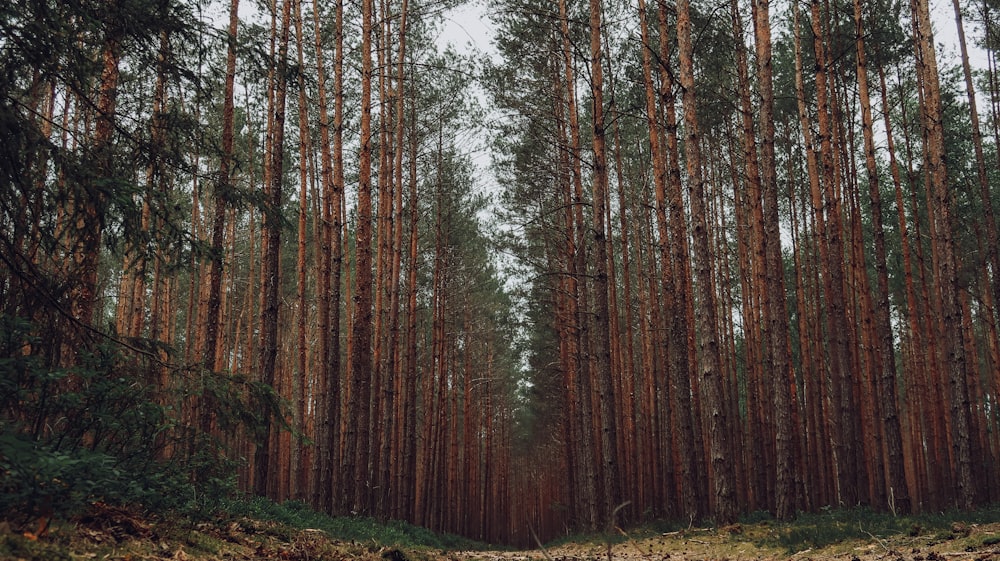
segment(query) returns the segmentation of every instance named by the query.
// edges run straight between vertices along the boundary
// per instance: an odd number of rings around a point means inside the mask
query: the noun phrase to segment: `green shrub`
[[[49,363],[45,354],[55,354],[32,334],[32,325],[22,319],[0,316],[0,511],[16,524],[50,511],[58,517],[75,516],[95,501],[142,506],[154,510],[174,509],[193,511],[214,503],[234,490],[234,466],[215,439],[190,427],[181,427],[171,414],[169,395],[154,383],[160,365],[143,358],[124,354],[114,342],[78,351],[74,366],[62,369]]]

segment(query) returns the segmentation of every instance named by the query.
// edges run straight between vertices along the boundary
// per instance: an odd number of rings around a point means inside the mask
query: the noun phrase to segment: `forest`
[[[492,543],[527,545],[564,534],[665,520],[725,524],[761,511],[777,519],[855,505],[895,514],[970,509],[1000,502],[1000,250],[994,205],[1000,204],[1000,85],[996,59],[1000,2],[989,0],[472,0],[495,31],[488,48],[459,48],[441,40],[442,29],[464,0],[13,0],[0,7],[0,510],[25,517],[72,516],[97,501],[167,509],[203,509],[236,492],[305,504],[323,513],[404,521]]]

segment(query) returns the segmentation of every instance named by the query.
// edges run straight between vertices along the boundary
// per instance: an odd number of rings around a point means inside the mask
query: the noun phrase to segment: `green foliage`
[[[769,511],[763,510],[751,512],[740,517],[740,523],[745,524],[769,523],[773,520],[773,516]]]
[[[943,512],[906,516],[894,516],[889,513],[879,512],[860,507],[852,509],[829,510],[818,513],[802,514],[795,520],[783,523],[774,523],[774,531],[764,538],[765,545],[779,546],[789,551],[799,551],[811,548],[815,549],[850,540],[861,540],[880,539],[895,535],[906,535],[915,536],[928,535],[941,539],[955,539],[955,528],[961,528],[965,524],[992,522],[1000,521],[1000,511],[996,507],[972,512]]]
[[[212,503],[233,490],[233,462],[226,460],[218,443],[203,433],[179,426],[150,380],[150,366],[123,357],[113,346],[101,347],[92,353],[82,354],[78,366],[64,369],[48,367],[32,350],[40,343],[32,334],[32,325],[21,319],[4,316],[0,318],[0,509],[12,523],[23,523],[48,511],[60,518],[79,514],[94,502],[141,505],[148,509],[193,511]],[[220,401],[220,410],[247,409],[241,401],[235,408],[232,399]],[[175,450],[168,459],[167,448]]]
[[[27,561],[72,561],[74,557],[63,546],[42,541],[33,541],[16,534],[6,533],[0,533],[0,559],[15,559]]]
[[[402,521],[393,520],[384,522],[370,517],[331,517],[311,509],[308,505],[294,500],[279,504],[262,497],[250,497],[223,503],[222,508],[231,517],[242,517],[275,522],[298,529],[320,529],[334,539],[372,544],[384,547],[455,549],[485,549],[487,545],[451,534],[437,534],[425,528],[415,526]]]
[[[57,508],[64,514],[79,514],[91,500],[112,493],[117,494],[120,490],[122,473],[112,456],[84,448],[62,451],[52,442],[40,442],[29,439],[25,434],[0,434],[0,488],[3,492],[0,496],[0,509],[10,513],[18,513],[30,517],[38,516],[50,508]]]

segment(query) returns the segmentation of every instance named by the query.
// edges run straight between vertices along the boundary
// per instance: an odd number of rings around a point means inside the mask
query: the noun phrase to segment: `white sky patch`
[[[939,57],[939,69],[944,62],[949,66],[961,66],[961,54],[958,37],[953,0],[930,0],[929,5],[933,26],[934,39]],[[987,53],[976,45],[983,35],[983,29],[973,21],[969,14],[963,14],[962,22],[972,69],[987,67]]]
[[[459,53],[480,61],[485,55],[495,59],[499,56],[492,43],[496,30],[488,16],[487,9],[482,1],[471,0],[443,13],[443,25],[436,41],[440,50],[444,50],[450,46]],[[498,227],[493,205],[497,202],[492,195],[498,191],[497,181],[491,169],[492,165],[489,132],[484,121],[474,129],[465,132],[458,142],[464,153],[472,162],[475,169],[474,190],[490,195],[491,203],[479,215],[479,221],[487,227]],[[469,90],[484,110],[483,117],[487,121],[491,119],[489,97],[478,83],[469,83]]]
[[[492,43],[495,33],[495,29],[488,17],[487,10],[480,1],[470,1],[444,13],[444,25],[437,41],[442,48],[450,44],[459,52],[465,54],[476,52],[492,54],[494,50]]]

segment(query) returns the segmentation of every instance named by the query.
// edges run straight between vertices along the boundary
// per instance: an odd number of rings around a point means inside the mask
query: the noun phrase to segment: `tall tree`
[[[270,181],[265,187],[266,205],[263,224],[264,242],[262,260],[262,296],[259,365],[263,382],[273,387],[277,384],[279,364],[277,360],[279,341],[281,232],[283,227],[281,211],[283,202],[284,136],[285,109],[288,81],[288,47],[290,32],[292,0],[283,0],[282,5],[277,61],[274,79],[273,126],[268,149]],[[254,492],[263,496],[269,492],[275,473],[271,458],[274,453],[271,423],[266,423],[260,438],[255,456]]]
[[[331,129],[324,50],[320,32],[320,13],[318,4],[313,5],[313,18],[317,76],[317,101],[319,116],[319,139],[322,218],[317,301],[319,352],[317,383],[317,457],[314,463],[312,501],[315,506],[327,512],[335,511],[334,495],[338,493],[338,474],[340,411],[340,317],[342,225],[340,221],[343,186],[342,137],[343,101],[342,83],[343,61],[343,1],[338,1],[335,6],[334,41],[335,54],[334,81],[334,139],[331,144]]]
[[[69,308],[72,317],[86,327],[93,323],[98,293],[98,273],[101,243],[108,196],[100,182],[112,179],[115,173],[113,145],[113,137],[117,121],[116,114],[121,52],[124,29],[119,21],[109,21],[104,29],[100,52],[101,69],[95,110],[96,114],[93,135],[90,145],[96,168],[94,177],[78,186],[79,191],[73,194],[71,199],[76,208],[70,213],[75,244],[71,254],[74,274],[81,280],[75,286]],[[107,13],[115,13],[115,0],[107,0]]]
[[[753,9],[759,92],[761,96],[760,111],[761,151],[760,150],[762,228],[761,242],[764,246],[764,270],[766,275],[767,305],[766,313],[769,363],[774,391],[776,458],[776,492],[775,514],[782,519],[790,518],[797,509],[796,498],[796,477],[801,455],[794,433],[798,425],[798,413],[796,381],[789,354],[789,339],[779,215],[775,147],[774,96],[769,0],[754,1]]]
[[[925,139],[924,161],[930,189],[928,202],[932,228],[931,243],[936,281],[934,299],[936,332],[944,343],[943,361],[948,377],[956,492],[956,503],[961,508],[970,508],[973,503],[974,491],[971,469],[969,401],[966,373],[967,365],[961,330],[954,328],[962,324],[962,311],[958,301],[960,288],[954,242],[953,198],[945,157],[943,112],[940,83],[927,0],[911,0],[911,10],[914,21],[914,46],[917,63],[917,75],[922,94],[921,122]]]
[[[372,87],[373,67],[372,56],[374,12],[374,0],[362,0],[361,79],[361,100],[358,201],[356,239],[356,288],[354,294],[354,314],[351,328],[353,342],[350,361],[351,406],[348,418],[352,420],[345,453],[350,460],[344,464],[354,470],[345,474],[345,489],[352,497],[352,510],[363,511],[368,479],[370,454],[368,432],[371,415],[371,385],[373,372],[372,357],[372,274],[372,198],[373,194],[372,175]]]
[[[618,497],[617,435],[614,416],[611,410],[614,400],[614,389],[612,383],[611,347],[609,327],[608,244],[605,220],[608,191],[608,172],[606,148],[606,124],[604,115],[603,80],[603,63],[601,31],[603,5],[601,0],[590,0],[590,41],[591,79],[594,129],[593,144],[594,161],[593,166],[593,219],[592,234],[594,242],[594,297],[596,308],[593,320],[595,328],[596,347],[592,352],[596,358],[593,384],[596,389],[597,421],[600,433],[602,510],[606,517],[610,517]]]
[[[205,355],[202,359],[205,367],[214,370],[221,370],[221,357],[219,351],[219,337],[222,295],[223,259],[224,250],[223,241],[226,222],[227,199],[232,191],[232,171],[234,155],[234,122],[237,37],[239,21],[239,0],[232,0],[230,4],[223,106],[221,149],[218,177],[214,187],[214,210],[211,233],[211,257],[208,304],[206,316]]]
[[[866,172],[868,180],[875,254],[875,267],[877,278],[875,301],[876,338],[879,352],[876,356],[879,368],[875,371],[877,394],[882,399],[878,406],[881,414],[884,454],[886,458],[886,482],[890,495],[899,512],[909,512],[910,504],[904,469],[901,428],[897,408],[897,371],[890,317],[890,310],[886,242],[882,214],[881,191],[875,150],[873,118],[869,92],[865,31],[861,1],[855,0],[853,18],[855,23],[858,91],[861,108]]]
[[[682,91],[685,131],[684,149],[692,218],[694,266],[696,281],[698,312],[695,316],[698,323],[695,330],[698,336],[698,373],[706,393],[710,423],[709,434],[715,505],[715,515],[721,523],[733,522],[736,516],[735,481],[728,421],[729,413],[723,384],[718,337],[717,299],[714,286],[702,163],[694,72],[692,28],[690,2],[681,0],[677,2],[677,32],[679,59],[679,80]]]

